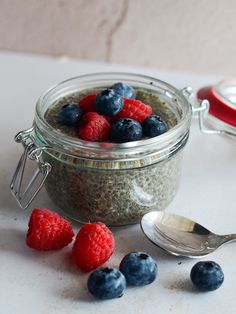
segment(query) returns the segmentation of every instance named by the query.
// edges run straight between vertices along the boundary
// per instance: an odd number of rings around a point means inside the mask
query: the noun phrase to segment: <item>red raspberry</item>
[[[68,245],[72,240],[74,233],[71,226],[69,222],[56,213],[44,208],[40,209],[34,209],[30,217],[28,226],[29,226],[28,232],[26,238],[26,244],[30,247],[37,250],[44,251],[60,249]]]
[[[95,111],[94,102],[97,95],[98,94],[92,94],[88,95],[82,98],[79,102],[80,107],[81,107],[84,112],[93,112]]]
[[[106,225],[100,222],[84,224],[78,233],[73,247],[72,253],[73,259],[76,265],[83,271],[88,272],[98,267],[107,261],[114,251],[114,239],[113,235]]]
[[[142,123],[146,118],[152,114],[152,107],[139,101],[140,100],[130,99],[124,98],[124,104],[120,112],[114,116],[112,118],[113,121],[122,118],[130,118],[137,121],[137,122]]]
[[[92,141],[104,141],[108,139],[110,134],[111,126],[106,117],[98,114],[99,113],[93,112],[88,112],[86,113],[85,113],[81,120],[81,121],[78,134],[81,139]]]

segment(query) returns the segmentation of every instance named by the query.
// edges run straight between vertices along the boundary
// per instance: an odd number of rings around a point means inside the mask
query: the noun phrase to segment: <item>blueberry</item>
[[[104,299],[102,300],[109,299],[118,298],[122,296],[124,291],[126,287],[126,280],[124,276],[118,269],[113,268],[109,268],[105,267],[107,268],[101,268],[92,272],[88,279],[88,283],[87,284],[89,292],[95,297],[99,299]]]
[[[135,90],[131,86],[121,82],[117,82],[119,83],[116,83],[109,88],[113,89],[124,97],[127,98],[134,99],[136,98],[136,94]]]
[[[136,121],[132,119],[126,118],[121,118],[123,119],[119,119],[114,122],[113,122],[110,135],[110,139],[112,142],[119,143],[134,141],[139,140],[142,138],[142,128],[140,124]]]
[[[167,126],[160,116],[156,115],[151,115],[144,120],[142,126],[144,135],[148,137],[154,137],[162,134],[166,132],[167,130]]]
[[[213,261],[202,261],[204,262],[199,262],[194,265],[191,271],[191,272],[190,276],[193,283],[200,291],[212,291],[218,289],[222,284],[224,280],[224,276],[223,272],[221,268],[218,264]]]
[[[57,117],[57,122],[62,125],[73,126],[77,126],[80,119],[82,116],[83,112],[79,105],[72,103],[67,103],[69,104],[65,104],[60,110]]]
[[[96,112],[101,113],[99,114],[111,116],[116,114],[121,110],[124,103],[123,97],[113,89],[107,89],[98,94],[97,96],[94,104]]]
[[[147,285],[153,282],[155,279],[157,275],[157,265],[150,255],[147,254],[142,252],[131,252],[123,258],[120,264],[120,270],[124,275],[128,284],[135,286],[142,286]]]

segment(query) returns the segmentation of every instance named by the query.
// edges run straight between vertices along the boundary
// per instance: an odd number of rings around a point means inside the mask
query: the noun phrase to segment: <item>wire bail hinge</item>
[[[48,163],[43,161],[42,157],[42,153],[45,149],[45,147],[37,147],[33,135],[34,131],[34,127],[20,132],[15,136],[15,141],[22,144],[24,148],[24,151],[19,161],[12,179],[10,186],[11,191],[14,197],[17,201],[21,208],[25,209],[29,206],[38,193],[42,187],[47,177],[51,170],[51,165]],[[32,177],[26,185],[25,190],[23,187],[22,188],[27,160],[28,159],[37,163],[37,170],[34,172]]]

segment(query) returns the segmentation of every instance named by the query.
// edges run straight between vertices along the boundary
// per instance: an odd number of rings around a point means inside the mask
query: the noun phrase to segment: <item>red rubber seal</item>
[[[202,100],[207,99],[208,100],[210,104],[209,113],[213,116],[233,126],[236,126],[236,109],[229,105],[220,98],[214,88],[214,86],[209,86],[207,87],[201,88],[197,93],[197,97]]]

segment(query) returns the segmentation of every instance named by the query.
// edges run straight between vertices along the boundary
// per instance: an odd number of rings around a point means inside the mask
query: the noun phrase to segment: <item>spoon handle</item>
[[[236,241],[236,234],[230,234],[222,236],[223,240],[222,238],[222,244],[227,242]]]

